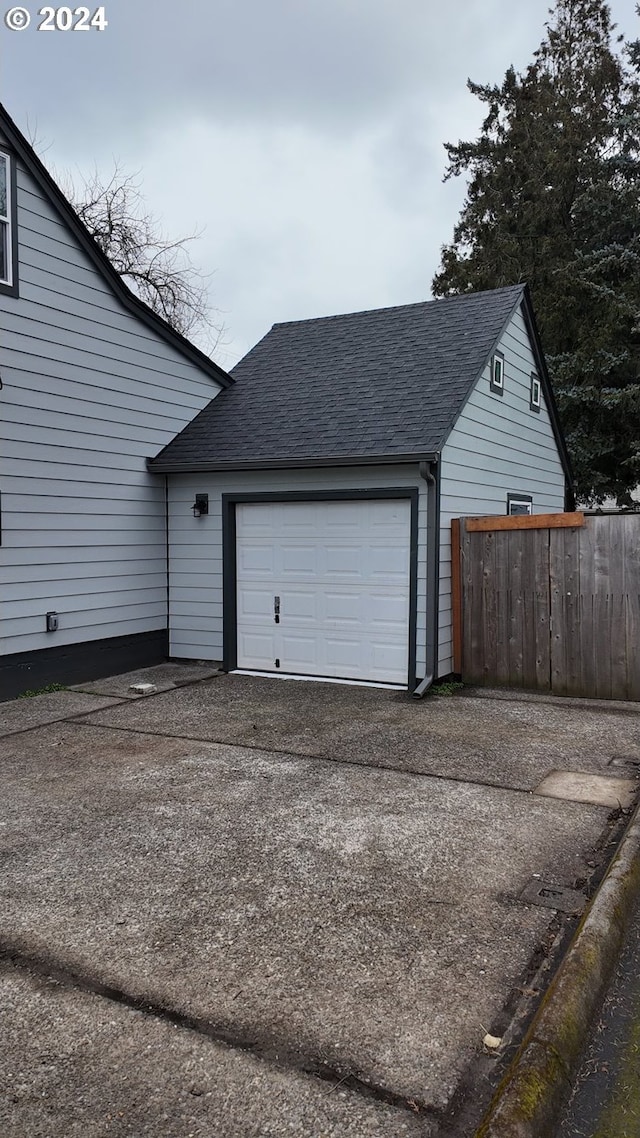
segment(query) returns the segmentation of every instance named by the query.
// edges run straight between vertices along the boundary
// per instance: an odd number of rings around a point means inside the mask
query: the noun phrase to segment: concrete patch
[[[478,699],[466,696],[432,697],[419,702],[402,693],[317,683],[301,683],[224,674],[215,680],[96,714],[91,722],[117,727],[184,735],[191,738],[412,771],[533,791],[552,769],[601,772],[613,752],[628,752],[640,744],[638,720],[626,714],[546,705],[528,701]]]
[[[428,1138],[433,1132],[427,1118],[362,1097],[350,1090],[245,1055],[162,1020],[34,976],[6,964],[0,968],[0,1068],[0,1131],[4,1138],[126,1138],[259,1138],[289,1134],[298,1138]]]
[[[72,716],[109,707],[119,702],[117,699],[85,694],[70,690],[64,690],[20,699],[0,704],[0,737],[64,720]]]
[[[552,771],[535,790],[536,794],[570,801],[590,803],[607,807],[627,809],[632,805],[640,788],[638,781],[582,772]]]
[[[547,930],[549,912],[503,901],[519,893],[533,873],[570,881],[587,873],[585,863],[606,822],[606,809],[499,789],[238,748],[66,724],[7,741],[0,809],[0,898],[5,934],[14,948],[59,962],[74,972],[128,992],[134,998],[201,1018],[254,1053],[284,1056],[289,1065],[308,1069],[321,1065],[441,1111]],[[127,707],[143,713],[155,699]]]
[[[165,663],[159,665],[73,686],[71,690],[93,694],[132,699],[139,699],[141,694],[131,690],[134,685],[152,683],[158,692],[169,691],[186,684],[212,678],[218,674],[218,668],[215,664],[195,665],[183,663]]]

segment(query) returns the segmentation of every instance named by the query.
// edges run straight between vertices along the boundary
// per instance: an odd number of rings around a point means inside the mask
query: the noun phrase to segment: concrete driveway
[[[149,678],[170,689],[142,699],[130,699],[127,677],[1,706],[3,796],[0,802],[1,1054],[0,1131],[7,1138],[115,1135],[193,1136],[385,1136],[454,1133],[456,1110],[462,1119],[485,1033],[504,1034],[517,1004],[531,999],[534,968],[563,924],[556,910],[520,900],[528,883],[583,887],[602,861],[613,801],[626,802],[640,749],[640,731],[632,714],[558,703],[454,696],[418,702],[386,690],[220,675],[195,682],[200,672],[168,667],[150,670]],[[547,797],[542,782],[554,770],[596,776],[559,787],[564,798]]]

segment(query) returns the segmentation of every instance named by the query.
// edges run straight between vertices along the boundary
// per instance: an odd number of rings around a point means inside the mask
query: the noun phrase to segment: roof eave
[[[441,451],[446,444],[453,429],[465,408],[482,375],[484,370],[501,340],[517,309],[522,303],[528,287],[524,284],[514,287],[514,300],[510,310],[493,342],[491,349],[479,370],[470,383],[465,396],[462,402],[451,417],[441,439],[440,446]]]
[[[38,157],[32,147],[8,114],[5,108],[0,104],[0,125],[11,147],[18,155],[34,179],[41,187],[58,212],[74,234],[85,252],[122,302],[131,312],[193,363],[203,370],[224,389],[234,384],[233,378],[203,352],[173,328],[130,290],[97,244]]]
[[[422,451],[401,454],[355,455],[338,455],[329,457],[289,458],[239,460],[227,462],[218,462],[206,459],[190,462],[164,462],[151,458],[147,459],[147,470],[154,474],[246,471],[251,470],[305,469],[317,467],[332,467],[407,464],[438,461],[439,453]]]
[[[542,383],[548,413],[566,481],[572,493],[574,488],[574,477],[563,431],[560,422],[559,414],[545,360],[532,302],[529,286],[524,282],[520,287],[520,294],[514,299],[514,303],[496,338],[492,347],[478,374],[469,388],[466,398],[449,424],[442,438],[441,447],[444,447],[455,424],[467,403],[488,362],[499,344],[517,309],[522,306],[523,313],[533,352]]]
[[[574,492],[574,476],[557,406],[546,363],[534,311],[529,288],[525,286],[523,301],[523,311],[525,322],[530,338],[536,363],[542,382],[546,405],[566,480],[572,493]]]

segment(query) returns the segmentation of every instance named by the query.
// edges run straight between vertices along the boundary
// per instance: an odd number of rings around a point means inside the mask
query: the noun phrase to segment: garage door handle
[[[277,625],[280,621],[280,596],[274,596],[274,619]]]

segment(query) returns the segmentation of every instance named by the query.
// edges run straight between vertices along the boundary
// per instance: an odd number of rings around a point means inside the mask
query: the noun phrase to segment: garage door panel
[[[274,504],[261,504],[259,510],[241,508],[237,509],[237,525],[242,527],[243,538],[250,538],[271,541],[273,532],[278,526],[278,513],[279,507]]]
[[[324,569],[327,576],[350,577],[357,580],[363,576],[362,551],[362,546],[353,544],[341,545],[331,544],[324,551]]]
[[[377,527],[384,528],[385,534],[395,529],[396,534],[404,537],[406,533],[406,522],[408,510],[408,505],[406,501],[393,500],[370,501],[367,519],[367,528],[369,532],[374,532]]]
[[[343,502],[321,501],[301,503],[239,504],[236,511],[238,611],[238,666],[275,671],[275,659],[280,659],[280,672],[405,683],[408,669],[409,633],[410,525],[411,509],[409,501],[363,499]],[[280,624],[274,625],[273,597],[280,597]]]
[[[396,628],[403,627],[407,623],[409,611],[408,597],[395,594],[388,592],[372,594],[370,598],[370,623],[373,628],[383,625]]]
[[[325,662],[330,667],[343,669],[345,674],[353,675],[362,670],[362,642],[357,638],[347,639],[343,637],[334,637],[329,634],[325,640],[326,650]]]
[[[282,633],[282,647],[281,651],[282,659],[281,671],[302,671],[306,674],[316,674],[316,635],[297,634],[293,632]]]
[[[391,678],[390,682],[405,683],[407,672],[406,653],[403,646],[378,642],[372,645],[370,667],[372,676],[377,679],[381,679],[386,676]]]
[[[284,593],[281,602],[281,615],[283,621],[291,620],[308,622],[310,627],[315,626],[319,618],[320,597],[314,591],[291,588]]]
[[[400,544],[396,547],[389,545],[383,547],[379,545],[369,547],[368,554],[368,571],[371,578],[377,581],[384,578],[399,584],[407,581],[409,570],[409,551]]]
[[[270,670],[274,670],[274,662],[278,655],[278,649],[275,634],[270,632],[261,633],[252,630],[248,632],[238,628],[237,644],[238,658],[246,661],[243,666]]]
[[[238,548],[237,561],[238,578],[241,580],[257,574],[266,574],[273,575],[275,567],[275,552],[271,541],[258,542],[254,541],[244,541]]]
[[[280,548],[278,562],[282,574],[286,577],[294,577],[299,576],[316,577],[318,569],[318,549],[315,543],[302,545],[285,541]]]
[[[301,533],[312,532],[316,529],[317,523],[313,503],[304,502],[294,503],[278,503],[273,509],[277,511],[277,526],[283,534],[296,536]]]
[[[362,619],[360,599],[356,591],[353,590],[349,592],[343,591],[339,592],[327,591],[324,595],[324,616],[327,621],[337,621],[348,624],[360,623]]]
[[[266,589],[258,589],[247,585],[239,592],[238,601],[238,620],[239,624],[245,623],[259,617],[267,618],[273,621],[274,601],[274,595],[270,586]]]

